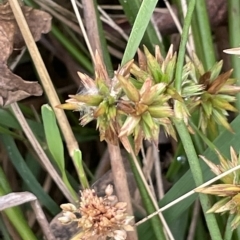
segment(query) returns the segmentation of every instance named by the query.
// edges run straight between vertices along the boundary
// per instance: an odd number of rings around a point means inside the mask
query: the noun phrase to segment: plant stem
[[[132,207],[131,198],[128,186],[126,173],[123,162],[119,145],[115,145],[108,143],[108,147],[111,163],[111,168],[112,170],[114,183],[117,194],[119,200],[127,203],[127,211],[130,216],[134,216]],[[130,240],[134,240],[138,239],[136,231],[132,232],[128,232],[128,239]]]
[[[34,150],[37,154],[44,167],[47,169],[51,177],[62,192],[65,196],[70,202],[74,202],[76,199],[76,193],[72,196],[70,192],[63,182],[59,175],[51,163],[46,154],[43,150],[40,144],[29,126],[20,109],[17,103],[13,103],[12,102],[11,107],[22,129],[32,146]],[[75,200],[74,198],[75,195]]]
[[[210,25],[208,14],[206,6],[206,1],[204,0],[197,0],[196,3],[196,14],[197,18],[198,30],[202,44],[202,50],[201,50],[204,56],[203,63],[205,70],[209,70],[214,64],[216,61],[215,53],[212,40],[212,37]]]
[[[97,9],[97,5],[96,0],[91,1],[87,0],[82,0],[82,3],[84,11],[84,19],[86,19],[85,24],[86,30],[88,34],[88,38],[94,53],[95,53],[96,50],[102,49],[101,53],[100,51],[99,53],[107,67],[108,74],[112,71],[112,65],[109,53],[108,52],[107,45],[105,37],[105,32],[104,34],[102,23],[100,19],[99,13]],[[91,19],[91,21],[88,20],[89,19]],[[97,35],[95,34],[98,33]]]
[[[233,219],[233,215],[229,214],[225,230],[224,236],[224,240],[231,240],[232,238],[233,230],[232,232],[231,226],[231,222]]]
[[[187,128],[185,124],[182,120],[174,120],[175,125],[178,133],[183,144],[184,149],[186,153],[190,167],[196,186],[200,185],[204,182],[202,173],[198,158],[192,141],[189,133]],[[220,229],[219,231],[218,224],[214,215],[215,214],[207,214],[206,211],[211,207],[210,204],[209,198],[207,195],[201,194],[199,195],[201,204],[204,212],[205,217],[211,237],[212,240],[220,240],[222,239]]]
[[[176,89],[180,94],[181,90],[182,72],[184,62],[186,46],[187,41],[188,37],[188,33],[192,17],[193,12],[195,7],[196,1],[197,0],[192,0],[189,2],[188,9],[186,16],[184,20],[183,30],[180,44],[177,62],[176,68],[175,79],[175,87]]]
[[[229,33],[229,37],[230,47],[239,47],[240,31],[240,4],[239,0],[230,0],[228,1],[228,5]],[[240,85],[240,67],[239,69],[240,64],[240,60],[239,56],[231,55],[231,60],[232,66],[234,70],[233,72],[233,76],[238,79],[237,81],[237,85]],[[237,109],[240,110],[240,94],[237,94],[237,98],[236,105]]]
[[[37,47],[30,30],[24,16],[21,8],[19,5],[18,0],[8,0],[22,35],[30,54],[39,76],[42,84],[44,88],[50,103],[54,111],[56,116],[63,135],[65,139],[68,151],[74,162],[73,156],[74,150],[79,149],[78,144],[71,129],[70,125],[65,114],[63,110],[55,107],[60,104],[60,101],[54,87],[40,54]]]
[[[129,152],[131,166],[140,192],[142,198],[146,208],[147,213],[150,214],[158,209],[158,204],[152,193],[146,180],[143,173],[137,158],[135,154],[132,145],[133,141],[130,137],[128,138],[130,149],[130,154]],[[170,230],[162,214],[158,214],[159,216],[153,220],[151,222],[155,235],[156,239],[161,239],[161,240],[165,239],[163,228],[164,228],[169,237],[170,240],[174,239]]]

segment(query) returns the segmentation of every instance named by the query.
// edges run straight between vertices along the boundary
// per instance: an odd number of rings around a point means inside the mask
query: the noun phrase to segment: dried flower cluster
[[[129,224],[133,218],[132,216],[127,216],[126,209],[126,202],[118,202],[117,197],[113,193],[113,189],[112,185],[108,185],[105,191],[106,195],[105,197],[98,197],[93,189],[86,189],[81,192],[80,206],[77,208],[72,204],[62,204],[61,207],[63,210],[63,217],[59,217],[59,221],[64,224],[68,224],[75,220],[78,224],[78,227],[82,229],[78,237],[79,240],[84,240],[89,239],[94,236],[99,238],[104,237],[109,237],[116,240],[122,240],[126,239],[127,235],[126,231],[133,231],[133,227]],[[80,217],[77,216],[80,214]]]
[[[235,100],[234,94],[240,91],[240,87],[234,85],[237,80],[229,78],[232,71],[221,74],[222,62],[217,63],[209,71],[205,71],[200,61],[194,56],[192,60],[187,61],[183,69],[182,78],[181,91],[177,92],[174,85],[176,62],[177,56],[173,51],[173,47],[170,48],[165,59],[160,52],[159,47],[156,47],[154,57],[144,46],[144,53],[138,50],[138,63],[131,61],[117,70],[111,80],[107,73],[106,68],[98,54],[96,54],[95,65],[95,80],[79,72],[79,74],[85,89],[77,95],[70,95],[70,99],[58,107],[68,109],[80,111],[82,114],[80,121],[83,126],[96,118],[97,126],[100,132],[100,139],[115,144],[119,138],[128,152],[130,148],[127,138],[131,133],[134,137],[135,149],[135,153],[139,152],[143,138],[158,143],[159,127],[162,126],[165,132],[175,138],[175,131],[170,119],[174,118],[183,119],[187,125],[189,117],[195,111],[200,112],[199,126],[205,133],[208,126],[214,132],[217,123],[231,130],[226,117],[228,115],[227,111],[237,111],[230,103]]]
[[[240,169],[220,179],[223,183],[204,188],[196,190],[201,193],[216,195],[224,198],[214,204],[212,208],[208,210],[208,213],[223,213],[229,211],[229,213],[235,215],[231,223],[232,228],[234,229],[240,225]],[[231,160],[225,159],[219,152],[218,154],[220,165],[216,165],[202,156],[202,158],[216,175],[218,175],[230,169],[239,165],[240,163],[240,155],[239,157],[231,146],[230,152],[231,156]]]

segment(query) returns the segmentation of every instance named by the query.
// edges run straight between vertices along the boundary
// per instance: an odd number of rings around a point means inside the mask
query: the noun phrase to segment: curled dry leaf
[[[23,99],[32,95],[36,96],[40,96],[42,94],[42,90],[41,87],[38,83],[34,82],[25,81],[17,75],[13,74],[7,66],[8,65],[0,65],[0,70],[1,74],[0,79],[0,106],[4,106]]]
[[[23,99],[31,95],[38,96],[42,94],[42,90],[40,85],[35,82],[29,82],[25,81],[21,78],[11,72],[7,65],[7,62],[14,49],[15,50],[24,47],[25,43],[18,26],[16,22],[8,2],[5,4],[0,5],[0,70],[1,74],[0,81],[0,106],[4,106]],[[28,7],[22,6],[23,12],[32,34],[35,41],[38,41],[40,38],[42,33],[46,33],[50,31],[51,27],[51,17],[48,13]]]

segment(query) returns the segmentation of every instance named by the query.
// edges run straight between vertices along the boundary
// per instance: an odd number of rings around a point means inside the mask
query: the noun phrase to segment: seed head
[[[117,197],[111,193],[113,193],[113,189],[111,185],[108,185],[105,191],[106,195],[103,197],[98,197],[94,189],[86,189],[80,192],[81,196],[80,199],[79,208],[68,207],[68,204],[60,205],[63,210],[63,216],[58,220],[64,224],[67,224],[73,221],[77,222],[80,229],[81,227],[81,232],[79,235],[79,240],[84,240],[88,239],[93,236],[100,237],[110,237],[116,240],[122,240],[126,239],[127,235],[126,231],[132,231],[133,229],[130,223],[133,218],[132,216],[127,216],[126,210],[127,204],[124,202],[118,202]],[[76,216],[80,214],[82,216],[79,218]]]
[[[240,225],[240,210],[239,212],[240,206],[240,169],[220,179],[224,183],[214,185],[196,190],[198,192],[202,193],[215,195],[219,196],[223,198],[212,206],[212,208],[208,210],[208,213],[213,213],[211,212],[220,213],[228,212],[235,215],[232,221],[231,225],[233,229]],[[203,157],[202,158],[216,175],[218,175],[230,169],[239,165],[240,163],[240,158],[236,153],[232,147],[231,147],[230,151],[231,155],[231,160],[225,159],[218,151],[217,153],[220,161],[219,165],[215,164]]]

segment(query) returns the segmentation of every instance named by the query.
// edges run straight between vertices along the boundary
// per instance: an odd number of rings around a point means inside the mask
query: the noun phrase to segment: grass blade
[[[130,36],[125,50],[124,55],[122,59],[122,63],[121,64],[123,65],[133,58],[139,46],[142,39],[147,28],[153,12],[158,1],[156,0],[143,0],[136,17]],[[127,1],[122,1],[125,2],[129,2]]]
[[[59,206],[53,201],[47,193],[43,190],[41,186],[38,182],[35,177],[29,169],[25,161],[18,150],[13,138],[7,135],[0,135],[0,139],[8,151],[8,152],[10,159],[16,170],[19,174],[27,186],[31,191],[48,210],[53,216],[57,214],[60,210]]]

